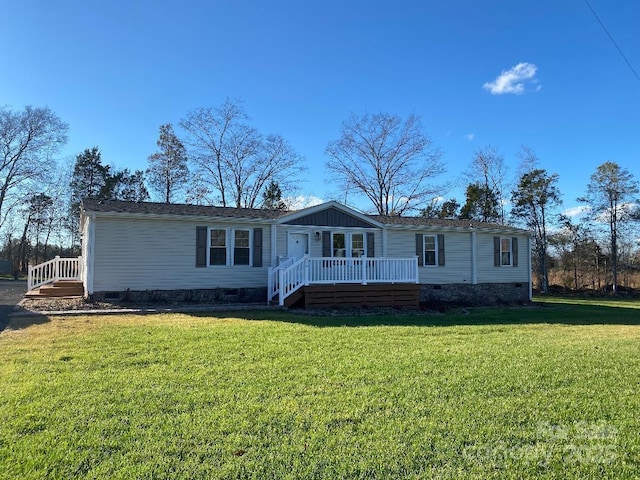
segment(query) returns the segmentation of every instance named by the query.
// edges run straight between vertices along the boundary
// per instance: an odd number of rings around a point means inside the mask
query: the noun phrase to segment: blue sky
[[[155,151],[159,125],[168,122],[175,124],[191,109],[219,105],[226,97],[242,99],[253,123],[261,132],[282,134],[306,159],[308,169],[300,193],[328,200],[337,195],[325,176],[326,143],[338,137],[341,123],[350,113],[385,111],[403,116],[419,114],[430,137],[443,151],[448,173],[442,180],[453,180],[468,167],[475,150],[493,144],[503,155],[512,175],[519,164],[515,154],[522,143],[537,151],[542,167],[559,174],[566,209],[575,207],[596,167],[608,159],[620,163],[640,179],[640,84],[583,0],[370,1],[134,1],[129,2],[0,0],[2,15],[0,34],[0,103],[17,110],[26,105],[48,106],[70,125],[70,139],[62,155],[71,158],[84,149],[99,146],[105,162],[121,168],[146,169],[148,156]],[[588,0],[637,72],[640,68],[640,2],[633,0]],[[463,201],[460,189],[447,193]],[[499,81],[502,73],[509,74],[512,81]]]

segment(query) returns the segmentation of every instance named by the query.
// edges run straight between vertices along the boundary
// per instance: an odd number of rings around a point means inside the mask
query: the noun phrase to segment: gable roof
[[[380,228],[384,225],[372,217],[335,201],[327,202],[296,211],[290,213],[278,220],[278,223],[282,223],[294,225],[337,226],[348,227],[373,228]]]
[[[157,216],[204,217],[252,220],[259,220],[271,223],[294,225],[332,226],[366,228],[382,228],[386,226],[392,227],[414,229],[421,227],[429,228],[474,229],[528,234],[528,231],[509,226],[463,219],[440,219],[436,218],[369,215],[334,201],[327,202],[295,211],[288,211],[261,209],[205,206],[185,204],[172,204],[152,202],[138,202],[115,200],[88,199],[82,201],[83,213],[108,213]]]
[[[186,204],[173,204],[150,202],[138,202],[115,200],[103,200],[86,198],[82,202],[82,207],[85,212],[97,213],[117,213],[140,214],[206,217],[271,219],[275,219],[287,214],[289,212],[276,210],[224,207],[205,206]]]

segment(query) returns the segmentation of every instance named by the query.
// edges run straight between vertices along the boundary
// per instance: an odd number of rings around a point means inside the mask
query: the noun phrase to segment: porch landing
[[[420,294],[420,285],[408,283],[389,284],[382,283],[365,285],[357,284],[326,284],[305,286],[285,299],[285,307],[324,308],[333,306],[358,308],[365,307],[394,307],[419,308]]]

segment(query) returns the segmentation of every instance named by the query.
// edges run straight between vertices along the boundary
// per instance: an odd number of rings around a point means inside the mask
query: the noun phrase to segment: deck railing
[[[284,299],[304,285],[321,284],[358,283],[365,285],[369,283],[419,283],[417,257],[405,258],[383,258],[371,257],[349,258],[327,257],[310,257],[306,256],[285,268],[279,269],[276,275],[269,274],[270,295],[275,290],[270,286],[276,282],[278,283],[277,292],[271,296],[270,300],[279,294],[279,304],[284,305]],[[277,281],[271,278],[277,276]]]
[[[32,290],[46,284],[61,280],[75,280],[80,281],[82,278],[82,257],[72,258],[61,258],[57,255],[55,258],[46,262],[34,266],[30,266],[28,270],[28,290]]]
[[[269,269],[268,280],[268,301],[271,302],[273,298],[280,294],[280,290],[279,271],[283,270],[287,268],[294,263],[295,259],[293,258],[288,258],[281,261],[276,267],[272,267]]]

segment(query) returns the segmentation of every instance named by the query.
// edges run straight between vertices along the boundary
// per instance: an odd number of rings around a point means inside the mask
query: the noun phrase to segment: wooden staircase
[[[82,281],[68,280],[59,280],[48,284],[42,285],[35,289],[28,291],[24,296],[28,298],[59,297],[82,297],[84,294],[84,289]]]

